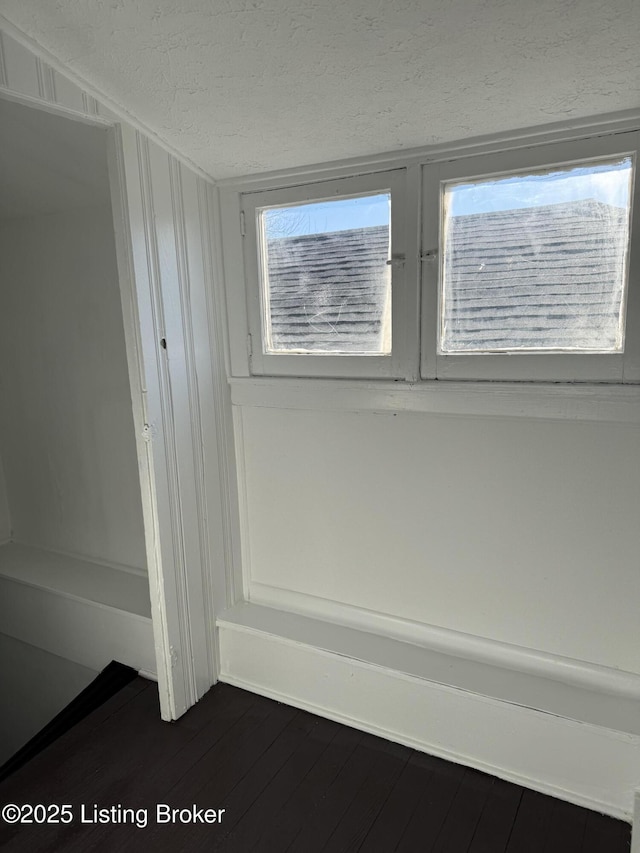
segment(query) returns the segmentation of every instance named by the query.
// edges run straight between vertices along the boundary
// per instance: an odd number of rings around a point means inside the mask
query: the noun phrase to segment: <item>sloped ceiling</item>
[[[1,14],[83,78],[132,113],[211,176],[220,178],[429,144],[639,107],[640,99],[640,2],[634,0],[214,0],[2,0]]]

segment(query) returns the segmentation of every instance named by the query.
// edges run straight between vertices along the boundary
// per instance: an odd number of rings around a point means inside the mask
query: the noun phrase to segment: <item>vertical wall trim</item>
[[[406,236],[407,242],[406,251],[405,274],[406,300],[413,300],[409,309],[405,314],[408,324],[406,331],[406,335],[411,345],[414,355],[407,358],[407,380],[412,381],[418,381],[420,377],[421,316],[421,289],[414,284],[420,281],[421,229],[422,206],[421,201],[421,184],[422,172],[419,166],[411,165],[407,167],[406,221]],[[408,226],[414,220],[413,228]]]
[[[187,162],[182,173],[176,164],[185,160],[109,99],[96,100],[97,91],[0,16],[0,94],[8,99],[83,122],[108,127],[108,155],[121,293],[145,524],[145,533],[162,717],[168,720],[177,718],[216,681],[218,661],[215,626],[215,603],[226,602],[222,541],[229,498],[223,491],[215,461],[228,457],[213,432],[214,398],[208,360],[220,370],[222,359],[211,351],[211,275],[217,261],[206,256],[211,241],[203,172]],[[223,380],[214,372],[218,385],[224,381],[227,397],[220,393],[217,405],[230,415],[230,395],[223,367]],[[159,346],[168,324],[172,329],[174,351]]]
[[[138,197],[140,205],[140,214],[144,220],[137,131],[128,132],[116,125],[114,132],[114,152],[117,199],[123,215],[122,256],[126,272],[125,282],[128,297],[125,318],[131,320],[132,330],[126,341],[134,348],[135,369],[130,368],[133,374],[132,391],[135,395],[139,390],[139,401],[134,400],[134,417],[139,417],[137,440],[145,446],[139,450],[144,461],[139,463],[148,481],[148,503],[143,492],[143,510],[145,517],[152,615],[161,715],[167,721],[175,717],[175,695],[173,669],[169,651],[171,634],[168,622],[168,603],[166,593],[158,512],[157,487],[154,465],[154,450],[152,442],[143,438],[145,430],[153,435],[153,429],[149,423],[148,396],[149,377],[145,369],[141,311],[147,302],[141,303],[140,290],[142,283],[135,267],[132,214],[138,210]],[[129,185],[127,179],[125,135],[129,141],[129,161],[136,166],[136,172]],[[145,242],[144,254],[147,268],[149,247]],[[151,304],[151,288],[145,288]],[[116,240],[120,233],[116,227]]]
[[[36,70],[38,82],[38,91],[39,97],[47,101],[51,100],[45,92],[45,87],[43,69],[43,63],[39,57],[35,57]]]
[[[201,240],[206,281],[208,281],[207,296],[208,323],[210,334],[210,345],[220,480],[219,484],[222,512],[223,551],[225,560],[225,588],[217,598],[225,609],[234,605],[239,599],[237,579],[241,570],[241,561],[236,549],[239,545],[239,527],[237,515],[237,487],[232,405],[227,375],[228,360],[226,312],[221,263],[214,260],[221,257],[218,234],[215,228],[214,187],[199,179],[198,184],[198,200],[201,228]],[[215,255],[212,248],[215,241]]]
[[[40,98],[49,103],[56,103],[55,86],[53,74],[53,69],[39,58],[35,57],[39,94]]]
[[[0,87],[8,87],[7,70],[6,68],[5,51],[3,39],[3,34],[0,30]]]
[[[94,116],[99,116],[99,107],[98,103],[95,98],[94,98],[85,91],[83,89],[82,94],[82,98],[83,110],[87,115]]]
[[[211,586],[211,555],[209,551],[209,521],[206,498],[204,444],[202,430],[202,419],[194,343],[190,284],[191,280],[187,247],[186,221],[182,180],[182,166],[175,158],[169,157],[169,173],[174,230],[178,284],[182,311],[182,326],[184,343],[189,405],[196,499],[200,562],[207,628],[206,635],[206,654],[210,683],[214,683],[216,675],[216,661],[213,601]],[[191,624],[187,596],[185,617],[189,626]],[[193,690],[196,690],[196,673],[192,671]],[[191,661],[197,659],[197,649],[190,656]],[[193,645],[193,637],[189,634],[189,642]],[[185,595],[187,591],[185,576],[184,583]]]
[[[247,601],[251,601],[251,587],[252,581],[249,524],[248,501],[247,490],[243,409],[239,406],[233,406],[234,433],[236,437],[236,457],[238,490],[239,524],[240,528],[239,535],[241,551],[242,581],[242,598]]]
[[[636,789],[634,796],[633,818],[632,829],[632,836],[630,853],[640,853],[640,789]]]
[[[196,701],[196,693],[189,619],[189,609],[185,571],[186,558],[183,532],[181,494],[176,453],[176,440],[172,396],[165,356],[156,345],[156,368],[160,381],[159,385],[160,405],[163,431],[165,438],[169,511],[175,582],[177,628],[180,639],[180,648],[171,648],[174,673],[180,673],[183,682],[182,689],[184,696],[181,700],[173,692],[174,711],[183,703],[187,708]],[[160,258],[155,223],[151,169],[148,139],[137,133],[137,137],[142,207],[147,250],[148,274],[151,287],[151,303],[154,328],[164,335],[165,326],[160,275]]]

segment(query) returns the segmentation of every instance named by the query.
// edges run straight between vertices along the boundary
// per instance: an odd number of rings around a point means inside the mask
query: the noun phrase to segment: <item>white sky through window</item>
[[[591,199],[622,208],[628,208],[632,173],[632,157],[625,157],[611,162],[519,175],[452,185],[447,190],[449,215],[454,216],[546,205],[557,203]]]
[[[263,211],[265,231],[267,239],[332,232],[383,225],[388,225],[390,220],[390,196],[387,192],[375,195],[336,200],[329,200],[278,208],[267,209]]]

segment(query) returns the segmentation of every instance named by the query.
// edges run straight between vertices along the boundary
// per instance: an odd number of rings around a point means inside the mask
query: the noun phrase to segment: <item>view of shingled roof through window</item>
[[[390,303],[389,230],[385,225],[276,239],[269,242],[269,272],[271,335],[274,350],[355,353],[382,353],[390,351]]]
[[[628,156],[611,161],[453,184],[445,187],[442,235],[440,346],[442,352],[559,351],[615,352],[623,349],[632,160]],[[391,350],[390,224],[349,227],[354,210],[340,227],[309,225],[313,204],[269,211],[279,225],[284,215],[309,218],[297,233],[267,233],[264,269],[266,273],[267,352],[388,354]],[[314,205],[320,210],[345,203],[332,201]],[[583,197],[593,189],[594,197]]]
[[[445,296],[443,314],[442,346],[445,351],[541,349],[565,349],[613,351],[621,349],[621,317],[628,233],[628,212],[592,199],[544,206],[452,217],[447,231],[444,261]]]
[[[623,155],[617,158],[557,166],[518,174],[507,174],[445,184],[443,197],[440,348],[443,353],[540,351],[619,352],[623,349],[625,289],[626,285],[632,157]]]
[[[627,211],[591,200],[549,206],[452,217],[445,262],[451,288],[443,323],[457,350],[536,348],[618,349],[628,218]],[[334,347],[343,352],[374,351],[380,348],[389,289],[388,230],[384,226],[284,238],[272,241],[269,272],[272,334],[275,349],[321,351]]]

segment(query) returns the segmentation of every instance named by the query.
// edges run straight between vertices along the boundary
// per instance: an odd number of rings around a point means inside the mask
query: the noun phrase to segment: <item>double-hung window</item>
[[[387,172],[242,195],[242,214],[245,226],[244,255],[245,270],[250,283],[247,296],[252,372],[257,374],[323,376],[400,377],[404,372],[410,342],[407,333],[407,297],[405,283],[405,171],[401,169]]]

